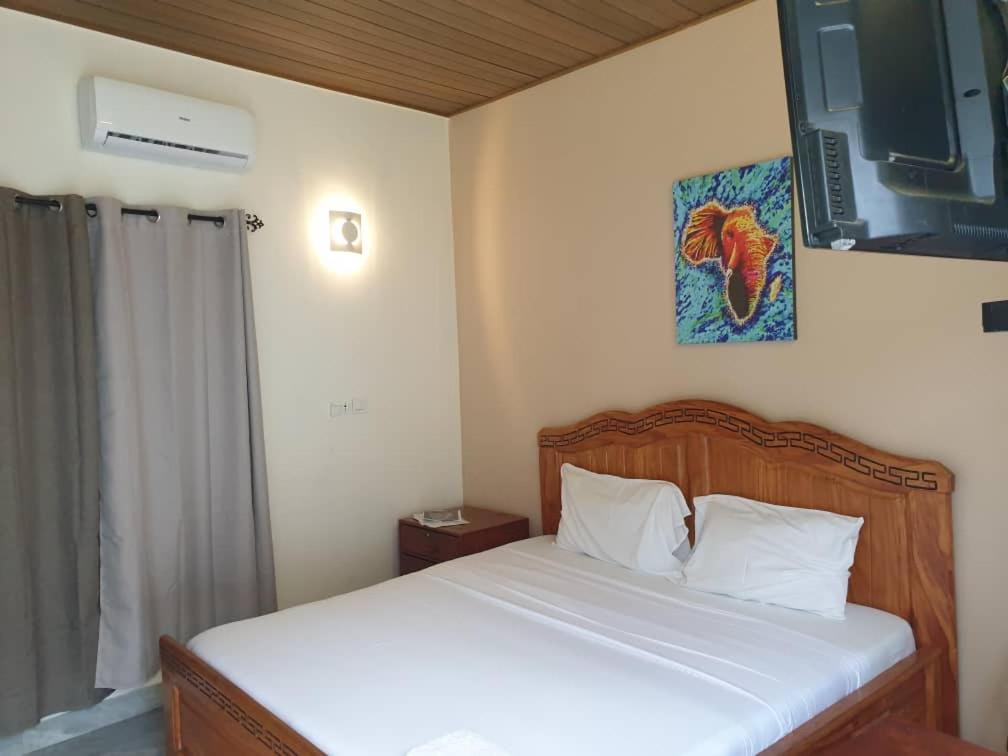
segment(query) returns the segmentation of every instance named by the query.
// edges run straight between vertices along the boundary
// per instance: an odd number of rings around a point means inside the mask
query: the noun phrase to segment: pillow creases
[[[694,498],[696,535],[695,547],[683,570],[682,583],[691,589],[811,612],[835,619],[844,618],[850,571],[863,519],[819,510],[781,506],[730,495],[714,494]]]
[[[642,572],[672,576],[680,574],[683,561],[689,554],[688,530],[684,519],[691,514],[681,490],[670,482],[627,478],[595,473],[565,462],[561,468],[561,519],[556,540],[557,546]]]

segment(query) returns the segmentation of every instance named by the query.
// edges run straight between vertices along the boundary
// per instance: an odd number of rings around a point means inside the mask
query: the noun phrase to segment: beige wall
[[[1004,557],[1008,518],[1004,472],[1008,422],[1008,336],[981,334],[979,303],[1008,296],[1008,265],[797,249],[799,337],[796,343],[687,347],[675,345],[672,238],[672,183],[680,178],[787,154],[790,148],[775,8],[772,0],[760,0],[709,22],[450,120],[462,403],[464,489],[467,501],[538,515],[536,431],[546,424],[568,423],[605,408],[637,408],[666,399],[700,396],[735,403],[770,418],[810,420],[892,451],[940,459],[956,472],[955,535],[961,640],[963,729],[967,736],[1003,750],[1008,729],[1008,572]]]
[[[34,193],[71,192],[114,195],[132,203],[176,203],[202,208],[245,206],[263,216],[265,229],[249,237],[259,344],[270,493],[280,600],[283,606],[323,597],[391,577],[397,572],[396,518],[425,505],[457,502],[461,495],[458,383],[448,159],[448,125],[445,119],[309,87],[0,9],[0,140],[0,183]],[[246,107],[257,116],[259,159],[249,173],[237,176],[84,152],[78,146],[75,89],[78,78],[87,74],[99,74]],[[325,244],[328,205],[340,210],[350,203],[363,211],[368,254],[356,270],[329,270],[319,252],[319,235]],[[370,413],[330,421],[328,402],[351,397],[368,397]]]

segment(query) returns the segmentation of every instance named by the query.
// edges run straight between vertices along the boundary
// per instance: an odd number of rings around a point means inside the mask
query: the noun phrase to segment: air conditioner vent
[[[121,132],[110,131],[107,136],[141,143],[150,144],[177,149],[188,150],[194,152],[227,157],[239,158],[239,159],[247,157],[237,153],[207,148],[186,144],[145,137]]]

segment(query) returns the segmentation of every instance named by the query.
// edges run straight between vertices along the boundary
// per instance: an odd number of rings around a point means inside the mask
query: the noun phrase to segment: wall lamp
[[[347,211],[330,211],[329,215],[330,223],[330,249],[335,252],[347,252],[363,254],[363,243],[361,230],[361,214]]]

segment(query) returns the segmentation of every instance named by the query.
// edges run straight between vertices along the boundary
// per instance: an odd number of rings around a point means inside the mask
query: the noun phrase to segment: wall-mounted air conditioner
[[[255,123],[251,114],[242,109],[100,77],[89,77],[81,80],[78,87],[79,116],[82,144],[88,149],[125,156],[227,171],[243,171],[252,163],[255,146]]]

